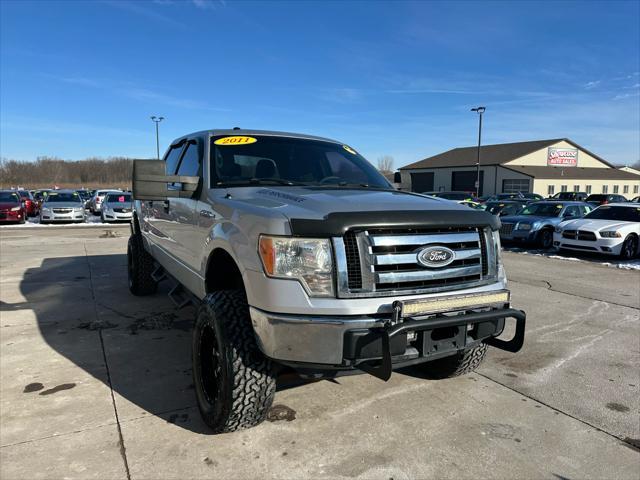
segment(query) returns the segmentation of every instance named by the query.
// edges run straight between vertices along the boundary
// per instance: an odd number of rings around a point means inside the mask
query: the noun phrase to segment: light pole
[[[479,106],[481,107],[472,108],[471,111],[479,113],[479,123],[478,138],[477,157],[476,170],[477,168],[476,191],[476,197],[479,197],[480,179],[480,154],[481,144],[482,122],[482,117],[487,107]]]
[[[157,153],[157,157],[158,161],[160,159],[159,154],[159,123],[164,120],[164,117],[160,116],[161,117],[151,116],[151,120],[155,123],[156,131],[156,135]]]

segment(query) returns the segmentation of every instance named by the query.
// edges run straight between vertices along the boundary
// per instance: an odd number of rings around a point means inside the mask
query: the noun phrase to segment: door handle
[[[209,211],[205,210],[200,210],[199,215],[206,218],[215,218],[215,214]]]

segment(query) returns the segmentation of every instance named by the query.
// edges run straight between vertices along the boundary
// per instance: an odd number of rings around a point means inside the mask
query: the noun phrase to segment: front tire
[[[475,371],[480,365],[484,359],[488,348],[486,344],[482,343],[475,347],[459,352],[454,355],[428,362],[422,365],[423,372],[430,378],[435,379],[442,379],[455,377]]]
[[[192,356],[194,383],[198,406],[204,422],[216,433],[230,432],[255,426],[264,420],[273,401],[276,388],[276,382],[271,361],[263,355],[256,342],[244,292],[233,290],[215,292],[206,296],[199,309],[193,333],[192,348]]]
[[[544,229],[539,233],[538,238],[538,243],[541,248],[546,250],[550,248],[553,244],[553,231],[550,229]]]
[[[621,259],[628,260],[634,258],[638,252],[638,237],[634,235],[628,235],[623,244],[621,249],[620,254]]]
[[[144,248],[142,237],[139,233],[130,236],[127,249],[128,283],[130,292],[137,296],[142,296],[152,294],[157,290],[157,283],[152,277],[154,266],[153,258]]]

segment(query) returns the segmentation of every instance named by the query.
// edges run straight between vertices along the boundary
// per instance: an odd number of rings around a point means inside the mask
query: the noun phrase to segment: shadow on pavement
[[[51,348],[99,380],[112,388],[120,420],[124,421],[149,415],[155,415],[197,433],[211,433],[198,415],[191,369],[191,331],[196,309],[191,306],[177,310],[166,295],[171,286],[161,283],[156,294],[144,297],[134,297],[128,290],[126,272],[126,255],[116,254],[44,259],[41,266],[26,270],[20,285],[20,292],[26,301],[13,303],[0,302],[0,311],[32,310],[35,314],[40,334]],[[277,391],[282,391],[321,381],[302,378],[290,370],[283,370],[278,377]],[[418,367],[400,370],[403,375],[423,377]],[[340,382],[339,378],[322,381]],[[103,354],[95,355],[101,349]]]

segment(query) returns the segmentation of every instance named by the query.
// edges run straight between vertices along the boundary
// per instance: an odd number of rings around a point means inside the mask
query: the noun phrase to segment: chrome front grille
[[[430,292],[459,289],[487,282],[496,276],[495,255],[495,247],[490,229],[464,228],[452,228],[430,229],[386,229],[374,228],[366,230],[347,232],[343,238],[333,238],[338,268],[338,294],[342,297],[379,296]],[[418,262],[418,254],[425,248],[430,246],[443,246],[452,250],[456,256],[451,263],[442,267],[428,267]]]
[[[72,212],[74,210],[70,208],[54,208],[51,210],[55,213],[62,214],[67,214]]]
[[[514,229],[515,224],[513,223],[502,223],[500,230],[500,234],[503,235],[511,235]]]
[[[596,241],[596,237],[595,233],[588,231],[564,230],[562,234],[562,238],[571,239],[585,241]]]

